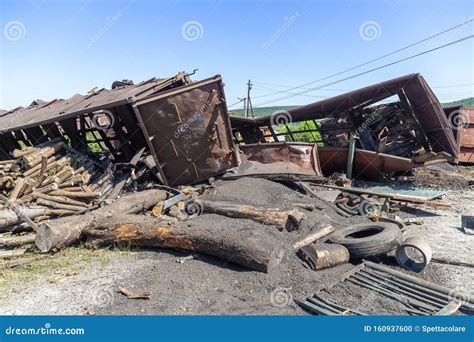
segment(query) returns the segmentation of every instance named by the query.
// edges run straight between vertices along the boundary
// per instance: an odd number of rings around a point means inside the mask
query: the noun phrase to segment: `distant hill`
[[[253,108],[254,114],[256,116],[262,116],[269,115],[276,111],[287,110],[298,107],[297,105],[292,105],[288,106],[283,106],[261,107]],[[461,99],[460,100],[444,103],[442,103],[443,107],[447,107],[455,105],[462,104],[466,107],[474,108],[474,96],[469,98]],[[236,110],[230,110],[231,115],[240,116],[244,116],[244,109],[238,109]]]
[[[287,110],[298,107],[297,105],[293,105],[289,106],[279,106],[265,107],[261,107],[253,108],[254,114],[256,116],[261,116],[270,115],[274,112],[276,111]],[[242,109],[238,109],[236,110],[230,110],[231,115],[240,116],[244,116],[244,110]]]
[[[474,108],[474,97],[469,97],[471,98],[467,98],[451,102],[445,103],[442,104],[444,105],[442,106],[447,107],[455,105],[459,105],[461,104],[465,106],[465,107]]]

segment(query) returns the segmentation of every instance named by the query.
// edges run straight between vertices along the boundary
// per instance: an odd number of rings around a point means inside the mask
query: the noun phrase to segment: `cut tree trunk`
[[[240,205],[229,202],[225,202],[202,200],[196,201],[201,204],[204,212],[213,213],[233,218],[240,218],[249,219],[264,224],[277,226],[279,230],[287,229],[288,231],[292,231],[298,229],[301,222],[305,217],[304,213],[297,209],[285,210],[274,208],[255,207],[250,205]]]
[[[346,247],[338,244],[316,243],[317,244],[308,245],[303,247],[299,250],[297,254],[302,260],[306,262],[309,267],[314,270],[320,270],[332,267],[346,263],[349,261],[349,252]]]
[[[157,203],[166,199],[167,193],[162,190],[147,190],[124,196],[118,199],[111,204],[86,213],[83,215],[75,215],[70,217],[66,217],[44,222],[38,228],[35,243],[41,252],[55,252],[78,241],[81,237],[84,230],[92,228],[100,221],[104,219],[109,219],[116,215],[124,213],[133,214],[141,212],[153,206]]]
[[[0,211],[0,228],[3,228],[20,223],[22,220],[13,210],[8,208],[9,209],[4,209]],[[38,208],[40,207],[35,208],[21,207],[20,205],[19,209],[25,216],[31,219],[44,214],[47,208]]]
[[[10,248],[15,247],[22,246],[22,245],[34,243],[35,239],[35,234],[28,234],[24,235],[16,236],[15,235],[8,237],[0,238],[0,247],[6,247]]]
[[[97,223],[92,229],[88,229],[85,233],[87,240],[86,245],[90,247],[96,247],[118,243],[125,243],[136,246],[168,248],[211,255],[227,261],[235,263],[250,269],[262,272],[269,272],[281,262],[284,252],[281,243],[274,237],[265,232],[249,228],[244,228],[237,230],[231,230],[224,225],[211,225],[196,220],[172,223],[153,217],[141,215],[132,215],[122,214]]]

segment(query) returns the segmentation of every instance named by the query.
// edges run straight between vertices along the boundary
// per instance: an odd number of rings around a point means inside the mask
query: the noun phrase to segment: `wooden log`
[[[27,234],[25,235],[15,235],[8,237],[0,238],[0,247],[6,247],[10,248],[15,247],[22,246],[22,245],[34,243],[35,239],[35,234]]]
[[[30,178],[25,178],[24,185],[20,193],[21,198],[22,196],[30,194],[33,190],[36,184],[36,182],[34,179]]]
[[[24,183],[24,178],[17,178],[15,182],[15,186],[11,192],[10,195],[9,199],[12,201],[14,201],[17,199],[20,192],[23,187]]]
[[[78,184],[83,183],[83,176],[80,174],[76,174],[74,175],[65,181],[64,181],[58,184],[59,188],[70,187]]]
[[[167,195],[166,191],[153,189],[139,192],[123,196],[110,204],[91,211],[83,215],[77,215],[44,222],[39,226],[35,243],[41,252],[57,251],[68,245],[75,243],[81,238],[83,231],[93,227],[96,222],[104,219],[108,219],[120,213],[127,213],[132,214],[141,212],[144,210],[152,207],[157,203],[166,199]]]
[[[21,170],[21,167],[16,163],[12,163],[10,164],[1,164],[0,166],[0,170],[1,168],[2,172],[8,172],[10,176],[13,173],[15,173]]]
[[[46,179],[46,172],[48,164],[48,159],[46,156],[42,156],[41,164],[40,173],[37,180],[36,181],[34,188],[41,186],[42,182]]]
[[[36,198],[40,198],[51,201],[59,203],[67,204],[72,205],[86,207],[87,209],[88,205],[89,204],[80,201],[74,200],[70,198],[61,196],[54,196],[43,193],[38,192],[34,192],[33,191],[32,196]]]
[[[108,172],[103,174],[90,185],[92,191],[96,191],[98,189],[105,183],[113,178],[113,175],[110,173]],[[96,175],[93,175],[93,179],[94,177]]]
[[[303,239],[298,241],[293,244],[293,248],[297,250],[301,248],[306,245],[310,244],[334,232],[335,228],[332,225],[328,224],[324,224],[315,232],[309,235]]]
[[[9,189],[10,189],[14,187],[14,182],[12,177],[8,176],[5,176],[0,178],[0,188]]]
[[[0,212],[0,228],[8,227],[8,226],[17,224],[21,222],[21,220],[15,212],[11,209],[5,209]],[[31,219],[38,216],[43,215],[45,211],[45,208],[37,208],[19,207],[22,213],[26,216]]]
[[[89,184],[93,174],[95,167],[96,166],[92,165],[83,173],[83,184],[87,185],[88,184]]]
[[[79,212],[70,210],[62,209],[47,209],[44,216],[61,216],[65,215],[78,214],[78,213]]]
[[[4,195],[0,193],[0,200],[2,200],[7,206],[10,209],[17,215],[19,219],[24,222],[31,226],[31,228],[35,231],[37,230],[37,226],[25,212],[23,207],[14,202],[9,201]]]
[[[67,191],[77,192],[78,191],[84,191],[84,189],[80,186],[76,186],[72,187],[65,187],[61,188],[62,190]]]
[[[52,146],[45,147],[34,153],[26,155],[22,157],[22,160],[24,164],[28,169],[40,164],[43,156],[50,157],[58,152],[64,147],[64,143],[60,142]]]
[[[56,176],[54,180],[56,183],[60,184],[66,181],[71,178],[74,174],[74,169],[70,168],[72,167],[67,167],[66,171]]]
[[[58,154],[58,155],[51,156],[51,157],[47,159],[48,165],[46,169],[47,172],[54,168],[56,166],[61,165],[61,163],[66,163],[68,159],[69,158]],[[30,169],[25,171],[24,174],[25,177],[28,176],[34,177],[38,175],[39,175],[42,164],[39,164],[34,167]]]
[[[349,251],[344,246],[337,244],[318,243],[302,247],[298,252],[298,256],[307,263],[310,268],[314,270],[320,270],[332,267],[346,263],[349,261]]]
[[[191,225],[187,222],[180,222],[172,223],[148,216],[119,214],[109,219],[96,223],[92,229],[88,229],[85,233],[87,238],[86,245],[90,247],[95,247],[120,243],[125,243],[136,246],[167,248],[211,255],[240,265],[250,269],[262,272],[269,272],[277,266],[282,260],[284,253],[281,243],[273,236],[262,231],[243,227],[239,230],[229,229],[225,224],[219,225],[209,225],[205,221],[193,220]]]
[[[22,222],[17,224],[4,227],[1,227],[0,225],[0,233],[4,232],[19,233],[25,232],[29,232],[33,231],[32,227],[27,224],[28,223]]]
[[[304,213],[298,210],[298,209],[284,210],[276,208],[270,208],[256,207],[249,205],[241,205],[229,202],[225,202],[202,200],[197,201],[202,205],[204,212],[213,213],[229,217],[249,219],[267,225],[275,225],[280,230],[286,229],[290,231],[298,229],[301,222],[305,217]]]
[[[18,158],[31,154],[40,150],[39,148],[31,147],[27,147],[22,149],[17,149],[13,150],[12,155],[14,158]]]
[[[39,222],[50,219],[52,217],[49,215],[40,215],[42,216],[37,216],[39,217],[34,218],[34,222],[38,223]],[[75,213],[77,212],[73,212],[71,213]]]
[[[36,255],[38,256],[30,257],[26,257],[10,260],[7,259],[2,262],[1,268],[5,269],[6,268],[12,268],[31,263],[32,262],[37,261],[41,259],[43,259],[47,257],[46,255]]]
[[[43,206],[44,206],[55,209],[63,209],[73,211],[80,211],[84,209],[84,207],[80,206],[73,205],[67,204],[59,203],[41,198],[37,198],[37,204]]]
[[[73,198],[98,198],[100,197],[100,193],[94,192],[87,192],[83,191],[79,192],[75,192],[60,190],[55,190],[50,192],[50,195],[57,196],[61,196]]]
[[[35,192],[42,193],[50,193],[59,189],[58,184],[54,182],[40,188],[35,189]]]
[[[5,259],[23,255],[26,251],[26,249],[15,249],[13,250],[0,250],[0,259]]]

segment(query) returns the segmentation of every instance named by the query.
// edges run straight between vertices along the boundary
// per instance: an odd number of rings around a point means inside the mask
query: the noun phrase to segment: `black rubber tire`
[[[329,236],[329,240],[333,243],[341,244],[349,250],[351,258],[358,259],[384,254],[394,249],[398,246],[401,235],[401,231],[396,225],[388,223],[376,222],[378,223],[366,223],[354,225],[337,230]],[[377,233],[364,237],[358,238],[350,237],[351,234],[362,232],[374,230],[378,231]]]

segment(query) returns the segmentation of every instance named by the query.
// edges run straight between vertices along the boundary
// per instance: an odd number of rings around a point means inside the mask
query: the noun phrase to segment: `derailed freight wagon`
[[[254,118],[231,116],[234,137],[238,143],[249,145],[282,141],[297,141],[300,133],[312,137],[312,142],[317,143],[321,169],[327,176],[334,172],[345,171],[347,162],[348,148],[352,135],[357,137],[354,165],[354,177],[361,176],[372,178],[377,175],[404,170],[436,160],[455,161],[458,155],[458,145],[453,134],[453,127],[444,112],[442,106],[425,80],[420,74],[410,74],[306,105],[275,113],[271,115]]]
[[[20,107],[10,111],[3,111],[0,115],[0,156],[3,160],[10,159],[13,151],[25,147],[48,143],[48,141],[62,140],[75,150],[92,155],[96,152],[105,152],[114,163],[131,164],[144,163],[163,184],[173,186],[201,181],[221,173],[238,164],[238,155],[234,147],[223,87],[222,79],[219,75],[197,82],[192,82],[189,74],[183,72],[166,79],[152,78],[134,85],[131,81],[114,82],[112,89],[94,89],[86,95],[75,95],[66,100],[36,101],[26,108]]]

